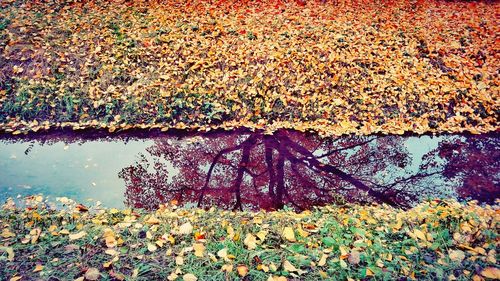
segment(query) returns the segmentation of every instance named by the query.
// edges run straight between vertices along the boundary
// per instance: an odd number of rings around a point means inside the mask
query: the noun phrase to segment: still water
[[[482,202],[491,203],[500,196],[500,139],[498,134],[478,135],[457,135],[408,137],[394,136],[351,136],[323,139],[310,134],[283,130],[271,135],[243,130],[229,132],[152,134],[148,136],[132,135],[116,135],[112,138],[102,133],[92,134],[50,133],[24,138],[5,138],[0,140],[0,202],[12,197],[40,194],[51,197],[66,197],[89,204],[87,200],[100,201],[104,206],[120,208],[126,206],[153,209],[161,203],[174,202],[179,205],[205,207],[214,206],[227,209],[278,209],[286,206],[298,210],[307,209],[317,205],[350,202],[365,203],[378,202],[400,207],[408,207],[428,198],[476,199]]]

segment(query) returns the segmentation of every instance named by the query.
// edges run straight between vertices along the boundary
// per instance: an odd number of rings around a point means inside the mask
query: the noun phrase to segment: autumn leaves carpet
[[[197,1],[32,1],[10,0],[0,2],[0,129],[16,134],[54,127],[125,129],[134,128],[219,128],[246,127],[267,129],[292,128],[300,130],[314,130],[327,135],[342,134],[454,132],[469,131],[475,133],[497,130],[499,113],[498,41],[499,27],[497,20],[499,3],[492,1]]]

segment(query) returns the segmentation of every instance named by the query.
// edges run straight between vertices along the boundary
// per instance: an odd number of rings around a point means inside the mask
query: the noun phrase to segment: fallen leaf
[[[256,242],[256,237],[249,233],[245,236],[244,243],[246,245],[249,250],[251,250],[255,249],[257,245]]]
[[[222,258],[228,257],[227,256],[227,248],[222,248],[224,249],[219,250],[217,253],[218,256]]]
[[[243,277],[247,275],[248,273],[248,267],[245,265],[238,265],[237,267],[237,271],[240,276]]]
[[[183,224],[179,227],[179,229],[178,234],[182,234],[186,235],[187,234],[191,234],[193,230],[193,227],[190,222],[188,222]]]
[[[359,264],[360,260],[360,253],[358,251],[354,250],[349,254],[348,259],[349,263],[353,265]]]
[[[262,241],[264,241],[266,236],[268,233],[268,231],[260,231],[255,235]]]
[[[422,231],[418,229],[414,229],[414,232],[413,232],[416,237],[424,241],[426,241],[426,236]]]
[[[463,251],[459,250],[452,250],[450,251],[449,252],[449,258],[454,261],[458,262],[462,262],[463,261],[465,257],[465,253]]]
[[[105,229],[104,232],[103,236],[105,240],[105,243],[108,248],[112,248],[116,246],[117,246],[117,242],[115,238],[115,234],[114,234],[113,230],[108,228],[109,229]]]
[[[196,281],[197,279],[198,278],[194,275],[190,273],[183,275],[183,280],[186,281]]]
[[[15,255],[12,247],[0,247],[0,250],[5,251],[8,255],[7,259],[10,261],[14,261],[14,257]]]
[[[285,239],[292,242],[296,241],[295,235],[293,229],[290,227],[285,227],[282,234]]]
[[[184,260],[182,256],[177,256],[175,259],[176,265],[182,265],[184,264]]]
[[[323,254],[320,259],[318,263],[318,266],[324,266],[326,263],[328,256],[327,254]]]
[[[481,271],[481,275],[484,277],[493,279],[498,280],[500,280],[500,269],[499,269],[495,267],[488,267]]]
[[[233,268],[233,265],[231,264],[224,264],[221,268],[222,271],[228,272],[232,272]]]
[[[91,267],[86,271],[85,276],[84,274],[85,279],[90,280],[92,281],[97,280],[100,278],[100,273],[98,269],[93,267]]]
[[[178,278],[178,274],[177,274],[174,272],[173,272],[166,278],[170,281],[173,281],[177,279]]]
[[[75,207],[77,211],[82,212],[86,212],[88,211],[88,207],[85,206],[81,204],[77,204]]]
[[[297,270],[297,268],[287,260],[286,259],[283,263],[283,267],[285,271],[292,272],[296,272]]]
[[[374,272],[368,268],[366,268],[366,276],[370,277],[368,276],[374,276]]]
[[[32,271],[34,272],[38,272],[43,270],[44,266],[40,264],[38,264],[34,267],[36,268]]]
[[[148,251],[153,252],[157,250],[157,246],[151,243],[147,243],[147,247]]]
[[[146,223],[155,225],[153,224],[159,224],[160,222],[160,220],[153,215],[149,217],[145,222]]]
[[[204,249],[205,251],[205,246],[203,244],[199,243],[194,243],[196,244],[193,244],[194,255],[198,257],[203,257]]]
[[[70,234],[69,236],[69,240],[71,241],[76,240],[83,238],[86,234],[85,230],[74,234]]]

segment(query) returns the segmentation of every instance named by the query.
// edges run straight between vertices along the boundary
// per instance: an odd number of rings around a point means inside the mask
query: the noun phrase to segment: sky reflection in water
[[[84,203],[87,198],[93,198],[110,207],[124,207],[124,202],[130,206],[153,209],[161,203],[174,201],[184,205],[206,207],[214,205],[228,209],[276,209],[287,206],[300,210],[335,202],[382,202],[400,207],[408,207],[427,197],[447,197],[470,198],[492,203],[499,195],[499,139],[497,135],[477,136],[404,137],[394,136],[353,136],[331,139],[320,139],[311,135],[289,131],[280,131],[270,137],[259,132],[236,131],[186,135],[167,134],[149,139],[74,138],[70,136],[42,137],[34,141],[0,140],[0,200],[20,195],[41,194],[52,197],[65,196]]]

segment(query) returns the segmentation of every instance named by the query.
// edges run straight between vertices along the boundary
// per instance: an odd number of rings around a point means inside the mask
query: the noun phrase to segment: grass
[[[285,210],[266,213],[232,212],[220,210],[182,209],[175,206],[162,206],[156,211],[105,209],[96,206],[89,208],[62,197],[56,210],[50,207],[53,203],[45,201],[41,196],[27,198],[23,205],[17,206],[10,200],[0,212],[1,233],[0,262],[0,275],[5,279],[20,277],[25,281],[40,278],[44,280],[94,278],[121,280],[191,280],[193,274],[198,280],[293,280],[357,280],[363,279],[386,280],[416,279],[421,280],[466,280],[490,277],[499,271],[496,261],[499,237],[497,230],[499,225],[498,206],[479,206],[473,202],[463,204],[453,201],[436,200],[423,203],[412,209],[405,211],[379,205],[369,206],[352,205],[323,207],[300,213]],[[90,273],[98,271],[97,278]]]

